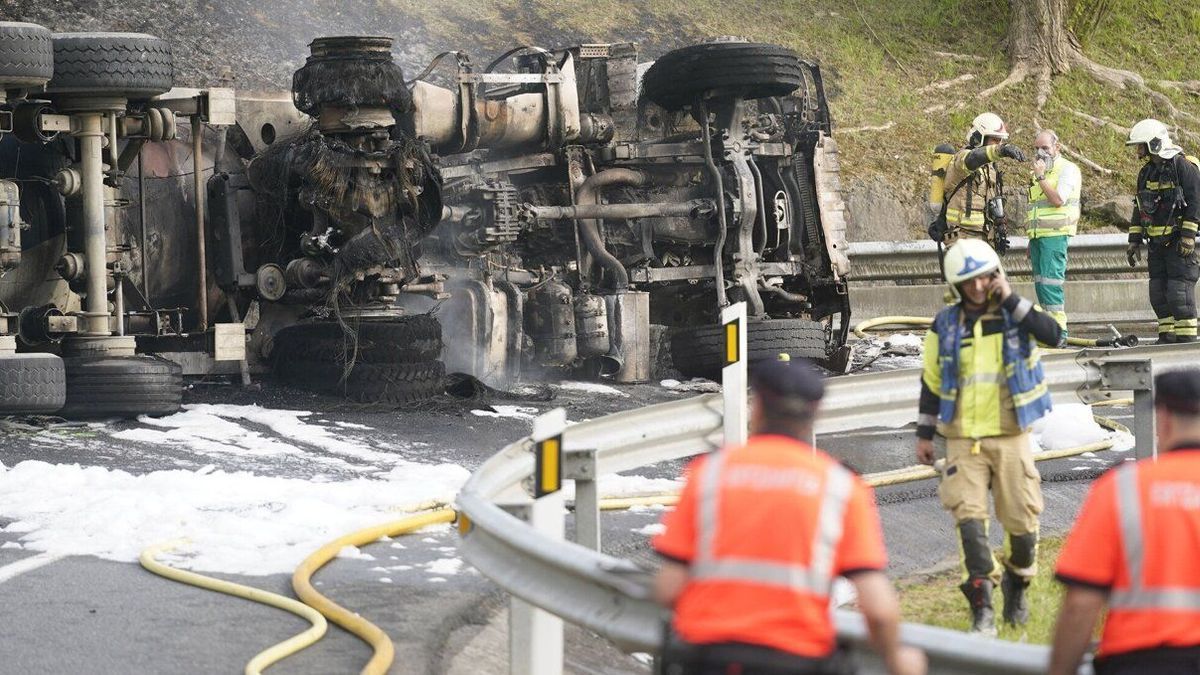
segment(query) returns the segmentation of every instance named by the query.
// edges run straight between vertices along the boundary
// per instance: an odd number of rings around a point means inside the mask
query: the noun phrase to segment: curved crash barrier
[[[528,436],[505,447],[481,465],[464,486],[457,499],[464,558],[515,598],[590,630],[629,652],[656,652],[666,613],[649,598],[650,574],[633,563],[541,532],[515,515],[532,503],[527,487],[535,473],[534,441]],[[722,398],[717,393],[615,414],[569,426],[562,438],[565,465],[576,455],[585,455],[595,462],[588,475],[598,476],[715,450],[722,443]],[[1046,356],[1043,360],[1048,385],[1058,402],[1114,400],[1134,391],[1136,400],[1142,401],[1152,359],[1155,368],[1191,365],[1200,349],[1193,345],[1164,345],[1119,350],[1090,350]],[[917,369],[830,379],[816,433],[825,434],[879,426],[901,427],[914,419],[919,394]],[[902,640],[927,651],[931,673],[1032,674],[1046,671],[1047,647],[1010,643],[928,626],[908,624],[902,628]],[[859,614],[838,609],[839,637],[861,652],[867,673],[884,672],[866,646],[866,629]],[[1122,379],[1116,366],[1132,365],[1136,375]]]

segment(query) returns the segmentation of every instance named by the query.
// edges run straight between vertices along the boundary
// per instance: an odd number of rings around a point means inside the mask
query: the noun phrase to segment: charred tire
[[[54,95],[103,95],[137,99],[151,97],[165,92],[173,86],[174,78],[172,52],[168,42],[150,35],[137,33],[55,33],[53,39],[54,74],[47,86],[47,93]]]
[[[429,315],[419,315],[386,322],[363,322],[349,327],[355,334],[348,334],[338,322],[322,322],[289,326],[281,330],[273,339],[272,356],[277,362],[312,361],[343,364],[353,357],[354,363],[410,363],[431,361],[438,358],[442,350],[441,327],[437,319]]]
[[[0,89],[43,85],[52,77],[54,70],[54,60],[51,35],[49,30],[36,24],[17,22],[0,22]]]
[[[66,374],[66,403],[59,414],[65,417],[78,419],[85,418],[132,417],[140,415],[160,416],[172,414],[180,410],[183,390],[182,368],[177,364],[157,356],[141,355],[130,357],[70,357],[64,359]]]
[[[644,95],[667,110],[675,110],[691,104],[700,96],[712,90],[720,90],[718,95],[731,95],[744,100],[787,95],[804,83],[804,70],[798,55],[792,50],[777,45],[740,42],[725,42],[694,45],[669,52],[655,62],[645,73],[643,87]]]
[[[49,354],[0,354],[0,415],[19,414],[48,414],[58,412],[63,406],[66,399],[65,374],[63,360],[57,356]]]
[[[342,396],[360,403],[407,404],[431,398],[444,392],[445,365],[440,361],[429,361],[421,363],[405,363],[375,364],[357,363],[344,379],[344,366],[320,361],[296,361],[279,366],[279,376],[290,384],[314,391]]]
[[[777,357],[784,352],[793,358],[824,359],[827,355],[827,337],[825,324],[805,319],[774,319],[748,321],[747,346],[749,363]],[[707,325],[698,327],[676,329],[671,339],[672,359],[676,369],[686,376],[719,379],[725,356],[725,329],[719,325]]]

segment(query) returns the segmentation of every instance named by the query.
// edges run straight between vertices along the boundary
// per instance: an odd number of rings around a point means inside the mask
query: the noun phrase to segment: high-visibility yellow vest
[[[1033,238],[1068,235],[1073,237],[1077,232],[1077,227],[1080,216],[1080,185],[1073,186],[1072,194],[1058,194],[1064,200],[1061,206],[1053,206],[1048,200],[1039,182],[1035,180],[1030,188],[1026,219],[1026,231],[1029,238]],[[1074,164],[1060,156],[1049,170],[1045,171],[1045,178],[1057,189],[1060,176],[1064,167]]]

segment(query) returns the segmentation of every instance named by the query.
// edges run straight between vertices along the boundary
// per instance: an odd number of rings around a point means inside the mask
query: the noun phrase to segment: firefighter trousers
[[[1194,339],[1197,334],[1197,313],[1195,295],[1195,287],[1200,275],[1200,263],[1195,252],[1186,257],[1180,255],[1177,245],[1172,238],[1162,238],[1149,244],[1147,257],[1149,272],[1149,299],[1157,317],[1160,335],[1173,334],[1175,338]]]
[[[1029,250],[1036,294],[1040,305],[1047,313],[1051,314],[1065,331],[1067,324],[1067,316],[1065,312],[1065,297],[1064,286],[1066,278],[1069,236],[1063,235],[1029,239]]]
[[[988,494],[992,494],[996,514],[1007,535],[1003,566],[1018,576],[1029,578],[1036,574],[1036,553],[1040,513],[1044,510],[1040,476],[1033,459],[1029,434],[988,437],[982,439],[946,438],[946,463],[938,490],[943,507],[954,516],[962,546],[962,562],[966,578],[989,578],[998,585],[1002,569],[993,557],[988,536],[989,511]]]

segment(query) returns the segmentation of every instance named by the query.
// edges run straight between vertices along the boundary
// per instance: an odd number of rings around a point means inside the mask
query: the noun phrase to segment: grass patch
[[[1030,620],[1025,627],[1009,627],[1001,621],[1002,596],[998,587],[993,596],[1000,639],[1038,644],[1049,644],[1053,636],[1053,629],[1063,595],[1063,588],[1053,577],[1054,566],[1064,541],[1060,536],[1040,541],[1038,555],[1038,573],[1029,590]],[[925,624],[963,631],[970,628],[970,613],[964,597],[958,589],[961,579],[960,571],[956,570],[898,584],[903,621]]]

